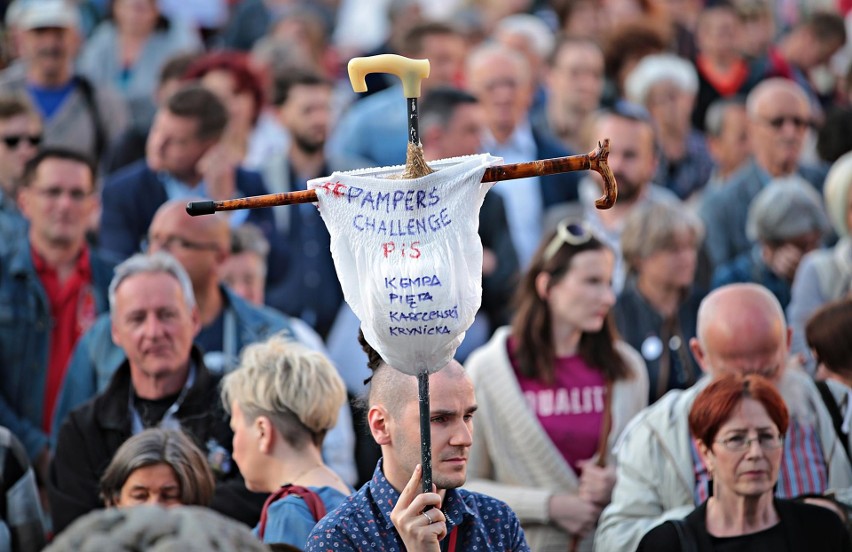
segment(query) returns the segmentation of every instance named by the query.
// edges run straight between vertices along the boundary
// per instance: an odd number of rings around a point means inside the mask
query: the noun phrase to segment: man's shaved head
[[[714,375],[734,371],[741,373],[760,373],[768,377],[778,377],[785,363],[789,344],[789,332],[786,325],[783,309],[775,296],[765,288],[756,284],[732,284],[713,291],[702,302],[698,312],[697,329],[697,339],[693,344],[693,350],[702,368]]]

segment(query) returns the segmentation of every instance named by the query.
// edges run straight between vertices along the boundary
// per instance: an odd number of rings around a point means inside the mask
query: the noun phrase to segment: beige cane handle
[[[373,56],[352,58],[348,64],[348,71],[352,87],[355,92],[363,92],[367,91],[365,76],[371,73],[387,73],[395,75],[401,79],[405,98],[419,98],[421,94],[421,81],[430,75],[430,64],[428,59],[412,59],[394,54],[381,54]]]

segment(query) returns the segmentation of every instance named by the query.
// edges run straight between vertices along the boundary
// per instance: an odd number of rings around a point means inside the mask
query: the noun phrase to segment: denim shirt
[[[337,508],[325,516],[311,532],[306,547],[306,552],[315,552],[374,549],[389,552],[405,552],[405,547],[391,520],[391,511],[401,495],[384,477],[381,458],[371,480]],[[458,527],[456,551],[530,551],[516,514],[504,503],[488,496],[461,489],[448,489],[445,495],[442,508],[446,518],[448,534]]]
[[[52,322],[49,300],[34,267],[28,239],[22,237],[14,246],[5,251],[0,260],[0,348],[0,424],[10,429],[22,443],[32,460],[47,445],[48,437],[42,430],[43,406]],[[96,310],[99,314],[108,310],[107,290],[112,274],[112,267],[91,250],[90,259]]]
[[[123,350],[112,342],[110,315],[105,314],[81,337],[71,357],[63,386],[57,399],[54,417],[54,427],[59,427],[66,416],[75,408],[104,390],[115,372],[126,358]],[[236,332],[230,337],[235,341],[224,348],[238,352],[246,345],[263,340],[274,334],[279,333],[288,338],[296,339],[288,319],[279,313],[249,304],[225,286],[220,286],[236,321]]]

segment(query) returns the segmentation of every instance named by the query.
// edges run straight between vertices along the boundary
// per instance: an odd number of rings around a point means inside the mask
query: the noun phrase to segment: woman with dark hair
[[[124,507],[148,504],[164,506],[185,505],[208,506],[213,496],[215,480],[206,458],[199,448],[182,431],[153,428],[138,433],[123,443],[113,457],[100,481],[100,495],[107,507]]]
[[[645,364],[635,350],[618,339],[609,312],[616,300],[611,284],[615,260],[613,252],[592,234],[584,223],[565,220],[540,245],[516,293],[516,312],[511,327],[500,328],[486,345],[472,353],[465,365],[475,385],[479,409],[470,460],[468,487],[504,500],[519,516],[532,550],[566,549],[573,539],[590,537],[581,544],[589,547],[600,510],[609,502],[615,479],[609,456],[613,444],[629,420],[647,404],[648,382]]]
[[[842,383],[848,388],[852,389],[852,337],[852,298],[847,297],[842,299],[828,303],[817,310],[808,321],[805,330],[807,343],[817,363],[817,376],[823,379],[834,379]]]
[[[646,533],[639,545],[638,551],[790,550],[851,551],[852,547],[849,535],[837,514],[824,507],[775,498],[773,490],[777,481],[783,453],[783,441],[790,420],[784,400],[771,382],[761,376],[730,374],[712,382],[698,394],[689,414],[690,431],[696,441],[700,458],[712,476],[713,495],[683,520],[668,521]]]
[[[160,70],[169,59],[179,53],[199,51],[202,47],[200,38],[195,30],[179,21],[170,21],[160,14],[156,0],[111,0],[111,17],[99,25],[83,47],[79,61],[79,71],[95,86],[108,86],[114,88],[124,97],[133,116],[134,126],[146,130],[151,122],[154,112],[154,98]]]
[[[264,142],[266,136],[265,125],[274,124],[264,115],[267,99],[267,87],[266,76],[252,66],[248,54],[228,50],[208,53],[191,64],[184,76],[186,80],[197,80],[201,85],[215,93],[227,107],[229,112],[229,122],[221,143],[229,157],[237,163],[249,168],[255,168],[266,160],[265,156],[271,153]]]

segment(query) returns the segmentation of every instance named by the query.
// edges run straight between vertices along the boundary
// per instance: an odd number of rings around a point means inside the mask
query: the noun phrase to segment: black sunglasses
[[[42,135],[39,134],[35,135],[11,135],[3,136],[2,140],[9,149],[16,149],[22,140],[26,140],[31,146],[35,147],[39,146],[42,140]]]

